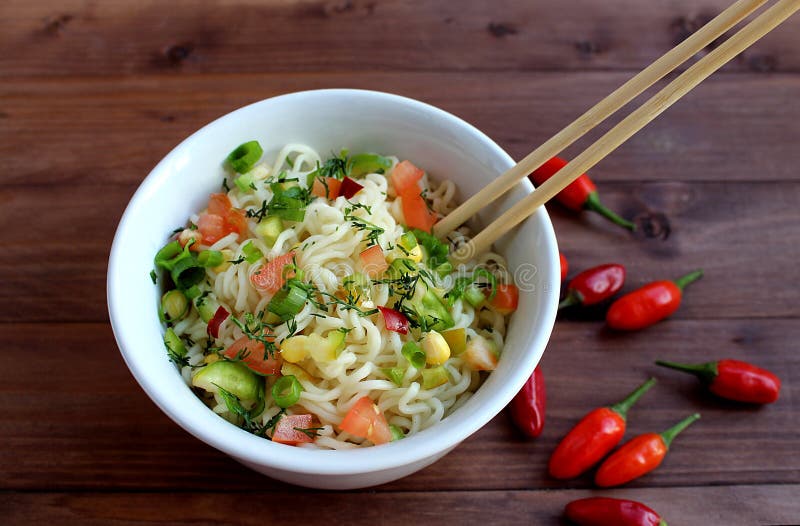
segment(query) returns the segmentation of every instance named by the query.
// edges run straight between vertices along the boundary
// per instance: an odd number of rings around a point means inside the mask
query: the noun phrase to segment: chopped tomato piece
[[[480,336],[477,336],[468,341],[465,351],[460,355],[471,369],[478,371],[492,371],[497,367],[498,359],[495,343]]]
[[[409,190],[399,194],[402,202],[402,208],[407,227],[416,228],[429,232],[437,220],[437,215],[429,209],[427,204],[418,188],[414,187]]]
[[[313,438],[308,434],[299,430],[309,430],[313,427],[313,417],[310,413],[300,415],[288,415],[281,418],[276,425],[275,430],[272,436],[272,441],[275,442],[290,445],[297,445],[301,443],[313,442]]]
[[[326,197],[332,200],[340,195],[340,188],[342,185],[342,181],[331,177],[325,177],[325,183],[324,185],[318,176],[314,180],[311,191],[312,194],[318,197]],[[326,189],[326,184],[327,186],[327,192]]]
[[[215,338],[219,338],[219,329],[223,321],[229,317],[229,313],[223,306],[219,306],[215,312],[211,320],[209,320],[207,327],[207,331],[209,335]]]
[[[390,177],[391,181],[396,193],[399,195],[406,192],[411,189],[418,190],[418,181],[423,177],[424,171],[412,164],[410,161],[404,160],[396,165],[393,170]]]
[[[229,233],[225,231],[225,223],[223,217],[217,214],[203,213],[199,215],[198,224],[198,230],[202,238],[203,245],[211,245]]]
[[[504,315],[509,314],[517,310],[519,301],[519,290],[514,284],[499,284],[496,289],[497,291],[495,296],[488,304],[496,311]],[[485,293],[489,293],[488,288]]]
[[[246,216],[244,211],[233,207],[227,195],[219,193],[215,193],[210,195],[208,208],[206,212],[200,215],[198,222],[198,229],[202,237],[203,243],[207,245],[212,244],[231,233],[235,232],[241,236],[246,232],[247,228]]]
[[[245,211],[240,209],[230,208],[225,218],[226,224],[228,228],[229,232],[236,232],[241,236],[247,232],[247,223]]]
[[[351,198],[361,190],[364,188],[361,184],[348,177],[345,177],[342,182],[340,190],[341,194],[347,199]]]
[[[385,257],[381,248],[379,245],[373,245],[360,253],[359,258],[361,267],[365,274],[373,278],[380,276],[388,267]]]
[[[366,439],[377,445],[391,442],[392,436],[390,429],[384,416],[378,407],[368,396],[364,396],[349,410],[339,427],[344,431],[352,435]]]
[[[214,193],[210,195],[208,209],[208,213],[224,216],[232,207],[230,200],[226,194],[220,193]]]
[[[240,356],[243,363],[254,372],[261,375],[274,375],[279,373],[281,369],[281,362],[276,353],[272,355],[267,354],[265,358],[265,348],[263,343],[253,340],[245,335],[237,340],[223,352],[228,359],[236,359]],[[266,337],[268,341],[274,341],[274,337],[270,335]]]
[[[409,321],[402,313],[396,310],[378,305],[378,309],[382,314],[387,330],[393,331],[402,334],[407,334],[409,329]]]
[[[258,291],[264,293],[275,293],[281,288],[287,279],[294,276],[294,274],[288,275],[284,275],[284,267],[291,264],[295,253],[291,252],[276,257],[267,263],[257,271],[251,275],[251,281]]]

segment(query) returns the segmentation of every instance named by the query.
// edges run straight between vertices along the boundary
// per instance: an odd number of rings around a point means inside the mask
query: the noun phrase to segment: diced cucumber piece
[[[391,159],[372,153],[361,153],[351,156],[348,162],[349,172],[351,177],[359,177],[371,173],[384,173],[392,167],[392,163]]]
[[[194,304],[201,319],[207,323],[213,318],[220,305],[217,301],[214,295],[210,292],[205,292],[194,299]]]
[[[168,328],[164,335],[164,343],[168,350],[170,356],[183,357],[187,355],[187,350],[182,340],[177,335],[172,328]]]
[[[447,383],[449,380],[449,375],[446,368],[442,365],[422,370],[422,375],[423,379],[422,386],[425,389],[431,389]]]
[[[273,247],[278,237],[284,229],[282,219],[277,216],[268,216],[258,223],[255,230],[257,235],[261,238],[268,247]]]
[[[212,363],[203,368],[199,369],[192,379],[192,385],[203,389],[209,392],[218,393],[221,387],[241,400],[254,401],[259,398],[259,377],[253,373],[243,364],[239,362],[222,360]]]

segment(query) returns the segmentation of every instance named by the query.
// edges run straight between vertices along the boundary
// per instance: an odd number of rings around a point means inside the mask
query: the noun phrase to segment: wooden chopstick
[[[550,158],[556,155],[652,85],[698,52],[766,2],[766,0],[738,0],[712,20],[675,47],[648,66],[540,146],[503,174],[489,183],[477,194],[473,195],[435,225],[433,231],[436,236],[443,237],[465,222],[482,208],[503,194]]]
[[[800,8],[800,0],[779,0],[778,2],[680,75],[600,138],[534,191],[521,200],[453,254],[456,261],[462,262],[486,250],[500,237],[533,213],[539,207],[593,166],[714,72],[785,20]]]

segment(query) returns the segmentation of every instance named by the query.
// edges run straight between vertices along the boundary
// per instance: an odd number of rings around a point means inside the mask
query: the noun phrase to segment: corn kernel
[[[435,331],[431,331],[424,336],[421,342],[421,347],[426,356],[426,363],[432,365],[440,365],[446,362],[450,356],[450,348],[442,335]]]
[[[417,245],[410,251],[407,257],[413,261],[417,263],[421,262],[422,260],[423,255],[421,247]]]
[[[220,358],[218,354],[214,353],[205,356],[203,361],[207,364],[210,364],[220,360]]]
[[[304,335],[300,335],[286,338],[281,344],[281,355],[284,360],[291,363],[297,363],[305,359],[308,354],[308,337]]]

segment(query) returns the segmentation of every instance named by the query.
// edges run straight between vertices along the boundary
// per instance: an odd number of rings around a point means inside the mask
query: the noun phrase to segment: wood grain
[[[640,499],[661,512],[670,524],[796,524],[800,516],[799,405],[800,365],[798,320],[800,163],[800,88],[799,17],[795,17],[726,67],[591,171],[605,203],[640,223],[642,235],[633,237],[590,214],[573,215],[554,204],[549,206],[561,246],[574,270],[609,261],[626,263],[629,289],[652,279],[676,276],[702,265],[707,277],[692,286],[674,318],[638,334],[614,334],[603,329],[603,307],[563,313],[542,362],[548,389],[548,422],[540,439],[525,441],[502,413],[439,462],[407,478],[370,490],[338,493],[305,490],[258,475],[180,429],[149,400],[123,364],[107,321],[104,276],[112,237],[123,208],[145,175],[172,147],[206,123],[245,104],[294,90],[353,87],[400,93],[441,107],[478,126],[517,159],[538,145],[729,4],[732,0],[645,2],[635,0],[550,2],[521,0],[439,2],[435,0],[181,0],[33,2],[0,1],[0,289],[0,442],[0,524],[252,524],[298,522],[310,524],[565,524],[560,513],[568,500],[598,494]],[[629,434],[662,429],[695,410],[704,418],[680,436],[660,469],[620,490],[593,492],[591,474],[564,483],[547,477],[545,463],[558,440],[581,415],[597,405],[614,402],[651,374],[660,382],[629,414]],[[655,358],[695,361],[724,357],[745,359],[775,371],[784,381],[780,401],[764,408],[744,407],[708,396],[693,378],[653,366]],[[590,142],[581,141],[565,153],[572,157]],[[585,141],[609,129],[615,118]]]
[[[170,149],[203,125],[238,107],[268,97],[297,90],[342,87],[354,87],[391,91],[437,105],[467,120],[492,137],[515,158],[521,158],[629,78],[627,73],[491,74],[354,74],[197,76],[175,79],[159,76],[125,79],[11,80],[0,85],[0,185],[44,185],[86,183],[136,185]],[[800,75],[755,76],[725,75],[710,79],[590,172],[599,181],[771,181],[800,179],[800,149],[787,146],[786,139],[800,134]],[[565,152],[573,156],[616,122],[614,118]],[[45,155],[30,154],[31,143],[47,150]]]
[[[658,471],[633,483],[630,487],[730,484],[800,484],[800,462],[795,454],[800,423],[796,416],[800,366],[800,354],[785,352],[785,342],[800,339],[800,326],[793,320],[742,320],[696,321],[670,320],[644,333],[629,336],[606,334],[597,323],[560,321],[542,363],[547,380],[548,410],[545,433],[535,441],[525,440],[516,432],[506,414],[501,414],[438,463],[405,479],[383,486],[377,491],[412,491],[421,487],[443,490],[500,490],[550,488],[591,488],[591,476],[565,482],[550,479],[545,472],[546,462],[556,443],[581,415],[597,405],[614,403],[652,374],[661,381],[629,414],[629,434],[661,430],[693,411],[700,412],[704,418],[679,438]],[[0,490],[67,490],[208,491],[277,490],[287,486],[254,473],[181,430],[148,400],[126,369],[106,324],[0,324],[0,341],[5,342],[5,352],[0,355],[0,403],[6,410],[0,424],[0,438],[6,446],[0,450]],[[783,380],[781,398],[776,404],[759,409],[718,400],[705,394],[693,378],[653,366],[655,358],[695,361],[726,357],[750,360],[779,374]]]
[[[490,2],[452,2],[396,0],[276,0],[174,1],[167,6],[155,0],[132,3],[121,0],[98,2],[71,0],[55,4],[10,0],[0,6],[0,47],[9,51],[0,55],[1,76],[107,75],[268,72],[399,70],[578,70],[641,69],[731,4],[726,0],[653,2],[645,10],[637,0],[618,0],[612,4],[584,0],[551,3],[505,0]],[[800,59],[794,51],[793,34],[800,30],[800,20],[794,19],[775,32],[769,39],[746,52],[730,69],[742,72],[800,71]]]
[[[558,523],[565,504],[572,500],[589,496],[587,492],[570,490],[526,492],[514,491],[433,493],[419,490],[409,492],[368,494],[355,493],[314,492],[307,495],[259,490],[246,493],[126,493],[20,493],[0,494],[0,508],[12,511],[5,516],[14,524],[106,525],[161,524],[216,524],[263,525],[267,516],[270,523],[315,523],[323,516],[327,524],[351,524],[355,515],[365,524],[381,525],[394,523],[399,512],[404,523],[421,525],[449,523],[482,526],[486,524],[526,525]],[[758,524],[792,524],[800,511],[794,501],[800,485],[780,486],[696,487],[625,490],[608,493],[620,497],[645,501],[672,524],[694,524],[695,517],[704,517],[712,524],[739,526]],[[447,509],[446,520],[442,516],[439,509]],[[248,503],[244,512],[243,500]]]

